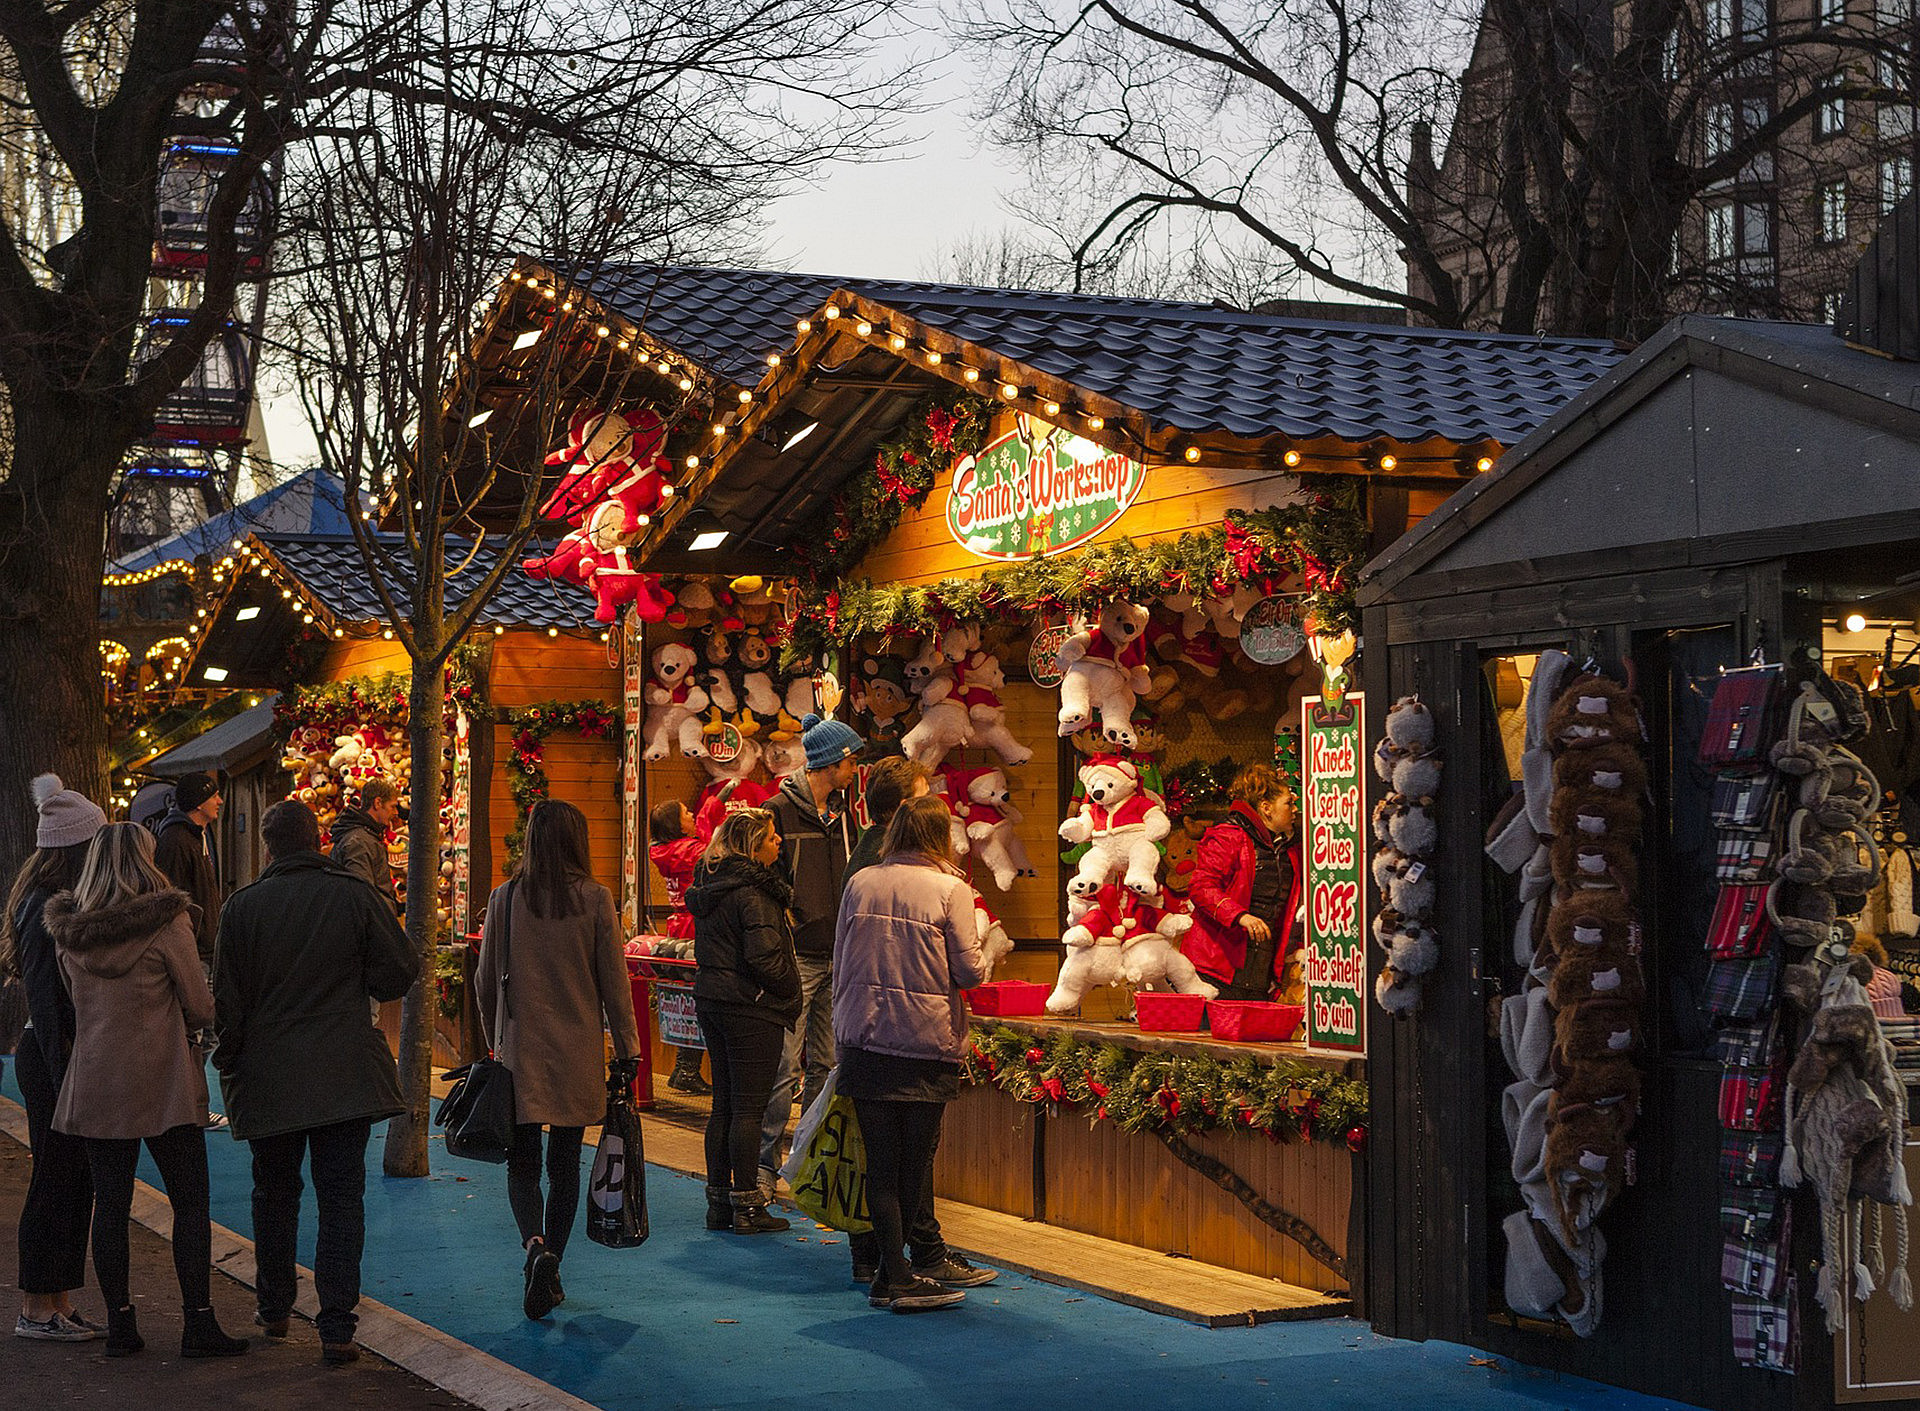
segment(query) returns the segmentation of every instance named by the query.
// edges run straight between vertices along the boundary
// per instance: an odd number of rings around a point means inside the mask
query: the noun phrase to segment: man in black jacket
[[[396,1065],[383,1037],[369,1022],[368,999],[395,1000],[407,993],[421,966],[391,906],[368,883],[320,855],[318,819],[306,804],[287,799],[267,810],[260,827],[271,861],[259,880],[235,893],[221,916],[215,984],[218,1042],[214,1057],[234,1135],[250,1142],[253,1156],[258,1322],[273,1339],[287,1337],[296,1290],[295,1261],[303,1159],[307,1159],[320,1213],[315,1270],[323,1359],[331,1364],[353,1361],[364,1232],[365,1160],[372,1124],[403,1111]]]
[[[174,886],[184,891],[197,909],[196,942],[202,964],[212,974],[216,931],[223,893],[207,829],[220,815],[224,800],[215,779],[206,773],[189,773],[176,780],[172,805],[156,832],[155,863]]]
[[[392,868],[388,860],[387,833],[399,819],[399,790],[391,780],[379,775],[363,783],[357,795],[357,806],[345,808],[336,817],[330,831],[331,859],[339,866],[364,878],[399,911]]]
[[[845,791],[858,779],[857,757],[866,742],[844,722],[808,715],[802,723],[806,770],[787,777],[765,807],[774,814],[782,842],[775,870],[791,885],[795,948],[804,998],[800,1021],[788,1035],[777,1081],[763,1122],[760,1180],[764,1196],[771,1199],[782,1158],[781,1147],[791,1114],[797,1071],[804,1055],[803,1111],[818,1096],[837,1057],[832,1026],[832,956],[840,896],[855,829]]]

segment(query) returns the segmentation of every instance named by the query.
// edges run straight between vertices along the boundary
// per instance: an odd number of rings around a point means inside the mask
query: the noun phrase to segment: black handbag
[[[512,1074],[505,1065],[490,1055],[448,1072],[454,1084],[436,1114],[435,1124],[446,1129],[445,1143],[450,1156],[496,1164],[507,1162],[513,1144],[516,1112]],[[510,921],[515,879],[507,884],[501,935],[502,957],[499,988],[502,1013],[510,1018]]]

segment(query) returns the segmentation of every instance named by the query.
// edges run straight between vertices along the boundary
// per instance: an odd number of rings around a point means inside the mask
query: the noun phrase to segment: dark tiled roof
[[[1143,412],[1156,423],[1191,432],[1220,431],[1247,438],[1332,436],[1359,442],[1379,435],[1410,443],[1436,437],[1462,444],[1488,438],[1510,446],[1621,359],[1622,354],[1607,341],[1486,334],[1275,317],[1199,304],[731,269],[632,266],[602,271],[582,281],[598,298],[686,357],[739,384],[757,383],[768,352],[790,348],[798,319],[816,313],[836,289],[849,290],[967,341]]]
[[[386,615],[368,577],[358,549],[351,536],[261,535],[259,541],[335,615],[348,622],[378,621]],[[594,599],[571,584],[531,578],[516,567],[505,575],[496,594],[479,615],[480,623],[532,627],[593,626]],[[448,580],[447,607],[453,611],[482,576],[491,561],[483,548],[481,557]],[[402,602],[410,591],[410,579],[398,570],[406,561],[398,536],[382,536],[382,541],[395,547],[394,566],[386,575],[391,593]],[[450,572],[466,562],[470,543],[450,540],[445,558]],[[527,556],[546,552],[539,545],[529,545]]]

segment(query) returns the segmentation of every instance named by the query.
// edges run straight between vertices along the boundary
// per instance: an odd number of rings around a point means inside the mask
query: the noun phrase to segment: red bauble
[[[1363,1152],[1366,1146],[1367,1138],[1367,1131],[1365,1127],[1357,1125],[1347,1131],[1345,1140],[1350,1151],[1356,1154]]]
[[[1032,1063],[1039,1063],[1044,1061],[1045,1056],[1043,1048],[1037,1046],[1029,1048],[1026,1052],[1026,1060]]]

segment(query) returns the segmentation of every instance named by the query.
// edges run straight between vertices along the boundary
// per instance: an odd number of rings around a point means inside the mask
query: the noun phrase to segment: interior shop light
[[[516,337],[511,346],[513,351],[521,351],[533,347],[539,340],[542,335],[542,330],[536,328],[527,330]]]
[[[1850,633],[1856,633],[1864,631],[1867,626],[1867,620],[1863,614],[1856,612],[1847,615],[1844,621],[1844,630]]]
[[[225,681],[229,674],[227,669],[219,666],[209,666],[203,669],[203,676],[205,680],[216,683]]]
[[[237,622],[249,621],[259,617],[261,610],[259,606],[248,606],[238,610],[235,616]]]
[[[818,429],[819,424],[818,420],[809,420],[793,432],[780,447],[782,453],[790,450],[804,441]]]
[[[469,429],[476,429],[484,425],[494,414],[494,408],[485,408],[469,418],[467,425]]]
[[[691,552],[702,552],[716,549],[722,545],[728,536],[725,530],[709,530],[696,533],[688,546]]]

